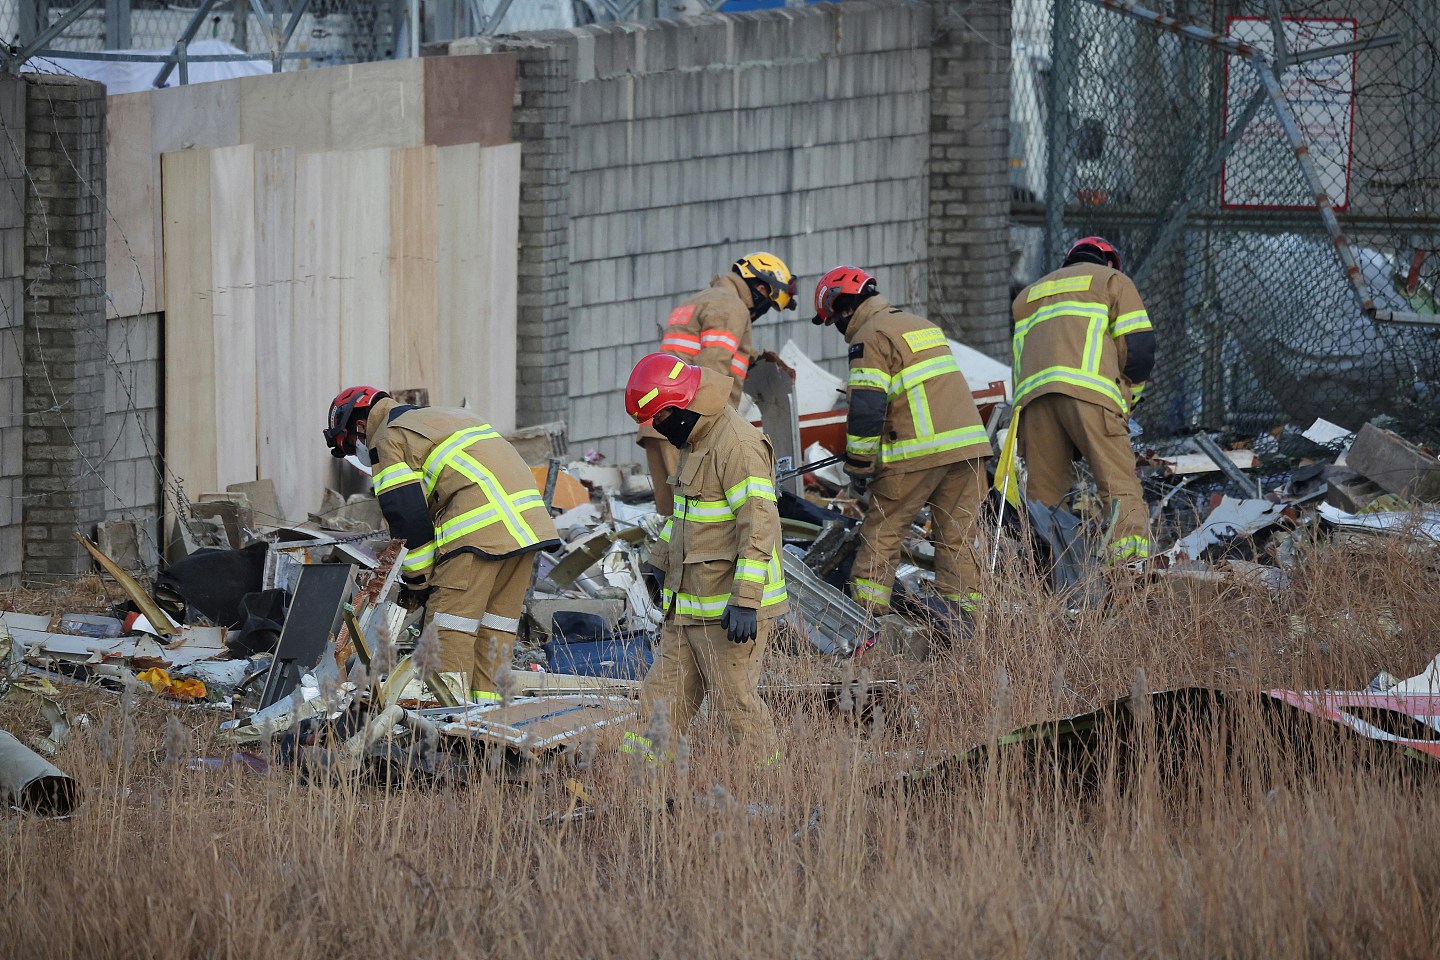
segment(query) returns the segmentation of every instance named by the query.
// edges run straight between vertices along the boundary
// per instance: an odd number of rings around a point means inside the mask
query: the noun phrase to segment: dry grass
[[[115,957],[802,956],[1188,956],[1433,956],[1440,922],[1440,812],[1427,779],[1399,776],[1383,758],[1344,745],[1325,752],[1312,769],[1297,770],[1271,756],[1257,736],[1237,746],[1258,758],[1249,778],[1196,757],[1182,784],[1142,763],[1123,788],[1108,780],[1088,795],[1000,761],[942,789],[908,795],[870,790],[924,754],[935,759],[1014,724],[1085,710],[1134,688],[1200,684],[1231,688],[1361,686],[1380,668],[1408,676],[1440,651],[1439,586],[1429,561],[1382,543],[1364,550],[1313,549],[1290,592],[1275,600],[1258,588],[1210,592],[1148,588],[1107,612],[1068,617],[1023,581],[995,589],[1029,608],[993,615],[971,645],[915,667],[872,662],[869,672],[903,669],[914,688],[882,724],[858,727],[810,705],[779,711],[788,750],[782,767],[765,775],[736,765],[703,727],[688,765],[652,777],[603,750],[578,775],[604,809],[594,821],[542,827],[540,818],[569,804],[561,772],[453,789],[308,784],[281,770],[270,775],[185,773],[173,759],[216,750],[206,714],[181,713],[191,744],[166,729],[167,707],[149,699],[126,707],[80,692],[68,696],[93,719],[58,759],[88,793],[84,810],[67,823],[0,817],[0,955],[32,957]],[[822,676],[828,665],[786,662],[787,676]]]

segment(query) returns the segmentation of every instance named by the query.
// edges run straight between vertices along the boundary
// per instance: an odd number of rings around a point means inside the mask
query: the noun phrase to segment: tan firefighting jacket
[[[713,277],[709,287],[686,300],[672,311],[668,318],[660,350],[733,379],[730,404],[737,407],[749,366],[755,355],[752,341],[750,311],[754,304],[751,291],[743,279],[733,273]]]
[[[1014,402],[1018,405],[1041,395],[1058,393],[1103,406],[1126,417],[1140,396],[1145,384],[1129,382],[1122,373],[1126,365],[1125,336],[1153,329],[1134,282],[1118,270],[1096,264],[1078,263],[1051,273],[1022,290],[1013,303]]]
[[[372,406],[365,425],[372,464],[372,486],[394,537],[406,539],[407,553],[401,572],[409,585],[423,588],[436,564],[459,552],[471,552],[491,560],[559,545],[558,534],[526,463],[492,426],[465,410],[400,406],[392,399],[383,399]]]
[[[760,620],[779,616],[787,610],[787,596],[779,552],[783,545],[774,482],[774,457],[769,441],[725,402],[731,387],[730,378],[706,369],[691,409],[701,415],[679,460],[673,516],[667,519],[650,561],[665,572],[663,597],[666,613],[682,624],[719,619],[728,604],[755,609]]]
[[[969,387],[952,354],[943,332],[936,325],[892,306],[880,296],[865,299],[847,325],[845,335],[849,347],[849,406],[846,449],[846,471],[858,475],[910,472],[990,455],[992,450]]]

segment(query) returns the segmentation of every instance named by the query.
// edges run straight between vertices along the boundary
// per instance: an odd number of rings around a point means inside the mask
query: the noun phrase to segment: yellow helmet
[[[766,284],[769,289],[768,298],[778,310],[797,309],[796,288],[796,279],[784,261],[771,253],[755,252],[741,258],[733,264],[732,270],[746,280],[757,280]]]

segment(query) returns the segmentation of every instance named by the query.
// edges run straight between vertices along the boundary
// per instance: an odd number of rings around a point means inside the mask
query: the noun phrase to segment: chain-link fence
[[[1248,433],[1324,417],[1353,429],[1376,414],[1391,414],[1433,437],[1437,418],[1433,390],[1440,385],[1440,328],[1378,323],[1363,313],[1288,135],[1253,61],[1191,36],[1082,0],[1016,0],[1012,142],[1017,284],[1057,267],[1069,238],[1098,232],[1118,244],[1153,316],[1162,348],[1156,372],[1137,417],[1152,435],[1202,427]],[[1380,310],[1433,315],[1440,263],[1440,4],[1397,0],[1169,0],[1152,9],[1226,38],[1274,51],[1277,23],[1286,40],[1282,55],[1302,60],[1280,71],[1277,86],[1320,185],[1330,197],[1360,274]],[[1397,42],[1348,54],[1303,60],[1308,50],[1390,35]]]

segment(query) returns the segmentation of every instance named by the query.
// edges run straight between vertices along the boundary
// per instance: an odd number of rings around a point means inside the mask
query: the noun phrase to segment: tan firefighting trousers
[[[1019,422],[1019,450],[1027,469],[1026,496],[1054,508],[1074,484],[1073,465],[1077,453],[1087,461],[1096,484],[1099,501],[1107,509],[1112,500],[1120,500],[1120,512],[1109,542],[1112,562],[1125,563],[1149,556],[1149,518],[1137,474],[1125,417],[1103,406],[1059,394],[1046,394],[1025,404]]]
[[[511,665],[515,636],[533,565],[534,553],[523,553],[500,560],[488,560],[471,553],[462,553],[440,562],[432,575],[433,590],[427,603],[426,627],[433,621],[439,630],[441,672],[468,674],[470,691],[487,694],[479,699],[494,699],[498,691],[498,676]]]
[[[860,542],[852,572],[852,596],[873,613],[888,611],[904,535],[924,505],[931,505],[937,590],[948,599],[966,606],[979,597],[981,574],[974,546],[976,515],[986,493],[985,456],[911,472],[882,475],[870,484],[871,503],[859,532]]]
[[[779,743],[771,711],[759,696],[757,689],[774,619],[759,619],[757,638],[741,645],[731,642],[717,619],[698,624],[677,625],[671,617],[664,624],[660,648],[644,682],[641,695],[641,716],[654,727],[652,718],[656,710],[667,711],[669,750],[671,754],[709,693],[712,715],[749,760],[766,765],[778,758]]]
[[[655,497],[656,509],[661,516],[672,516],[673,508],[674,489],[668,479],[673,476],[678,466],[680,450],[664,438],[645,437],[639,440],[645,451]]]

